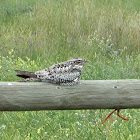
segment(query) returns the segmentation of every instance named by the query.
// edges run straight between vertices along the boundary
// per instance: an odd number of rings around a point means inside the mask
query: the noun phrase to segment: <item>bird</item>
[[[116,109],[114,110],[106,117],[102,123],[100,123],[100,125],[104,124],[110,117],[116,110],[117,112],[117,116],[124,120],[128,120],[127,121],[130,119],[122,117],[119,113],[120,113],[120,109]]]
[[[84,64],[89,61],[83,58],[77,57],[76,57],[67,61],[53,65],[48,68],[45,68],[45,69],[33,72],[29,71],[17,70],[14,71],[18,73],[17,76],[22,78],[24,79],[19,82],[35,81],[37,81],[41,82],[46,81],[54,84],[58,84],[64,86],[72,86],[78,84],[82,73],[83,67]]]

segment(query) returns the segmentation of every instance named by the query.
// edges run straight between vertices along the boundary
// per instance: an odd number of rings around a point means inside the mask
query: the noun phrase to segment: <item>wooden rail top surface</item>
[[[132,79],[127,79],[125,80],[82,80],[81,79],[80,84],[73,86],[61,86],[49,83],[41,82],[0,82],[0,111],[23,111],[46,110],[63,110],[86,109],[119,109],[136,108],[140,108],[140,80]]]

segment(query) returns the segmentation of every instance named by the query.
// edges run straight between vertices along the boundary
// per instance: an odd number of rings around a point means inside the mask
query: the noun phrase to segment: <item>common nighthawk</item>
[[[60,63],[54,65],[49,67],[50,68],[45,68],[45,69],[34,72],[18,70],[14,70],[18,73],[20,73],[16,76],[23,78],[25,79],[21,80],[22,81],[24,82],[29,81],[46,81],[57,84],[61,85],[70,86],[78,84],[82,71],[83,67],[83,64],[89,60],[87,60],[82,58],[76,57],[64,62]]]

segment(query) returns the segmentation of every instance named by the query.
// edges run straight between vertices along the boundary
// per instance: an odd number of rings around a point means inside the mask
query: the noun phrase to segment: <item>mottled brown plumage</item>
[[[49,67],[50,68],[45,68],[45,69],[34,72],[25,71],[19,70],[14,70],[18,73],[20,73],[17,76],[25,79],[21,80],[24,81],[46,81],[57,84],[64,85],[73,85],[78,84],[82,71],[83,67],[83,64],[89,60],[87,60],[82,58],[76,57],[78,58],[73,58],[67,61],[60,63],[54,65]]]

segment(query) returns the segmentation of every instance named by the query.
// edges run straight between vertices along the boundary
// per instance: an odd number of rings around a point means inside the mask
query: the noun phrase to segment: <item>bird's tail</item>
[[[17,74],[17,76],[25,79],[30,78],[28,79],[33,78],[37,78],[37,76],[34,72],[26,71],[18,70],[16,70],[14,71],[20,74]]]

